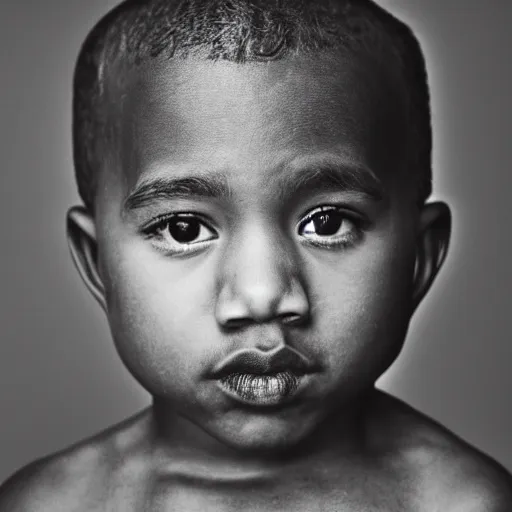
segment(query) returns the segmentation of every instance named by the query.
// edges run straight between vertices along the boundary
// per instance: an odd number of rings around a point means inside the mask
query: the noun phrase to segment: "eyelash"
[[[315,247],[327,249],[335,249],[348,248],[353,246],[362,239],[364,233],[365,225],[364,219],[352,212],[350,213],[340,207],[332,205],[323,205],[312,210],[298,223],[298,231],[305,228],[308,224],[315,221],[321,214],[327,215],[330,213],[338,216],[341,224],[338,229],[347,221],[351,226],[348,233],[336,240],[326,239],[320,235],[316,235],[317,239],[310,239],[303,237],[302,243]],[[326,235],[333,237],[334,235]]]
[[[166,254],[178,255],[183,254],[187,254],[199,251],[204,248],[212,240],[219,238],[216,230],[210,226],[210,222],[201,215],[190,212],[185,213],[179,213],[165,214],[157,217],[141,229],[141,233],[148,239],[151,240],[157,249]],[[187,219],[191,219],[199,224],[199,230],[205,228],[213,234],[208,240],[196,242],[175,242],[181,248],[174,250],[164,247],[165,230],[168,229],[170,222],[174,220],[178,221],[181,220],[187,221]]]
[[[187,212],[160,215],[141,229],[141,233],[154,244],[157,249],[167,254],[182,255],[193,253],[199,251],[208,246],[211,241],[218,238],[218,234],[215,229],[211,227],[210,221],[197,213]],[[300,221],[296,227],[303,244],[318,248],[329,249],[333,250],[352,247],[362,238],[364,230],[364,220],[354,213],[349,213],[337,206],[329,205],[323,205],[308,212]],[[204,227],[213,235],[205,241],[179,242],[175,240],[179,248],[174,250],[164,246],[165,230],[169,228],[169,223],[175,219],[178,223],[180,219],[184,220],[191,219],[199,224],[199,235]],[[327,236],[333,237],[335,235],[315,235],[309,238],[299,234],[309,223],[315,222],[321,214],[325,215],[334,214],[339,216],[341,224],[348,222],[351,226],[348,233],[336,240],[326,239]]]

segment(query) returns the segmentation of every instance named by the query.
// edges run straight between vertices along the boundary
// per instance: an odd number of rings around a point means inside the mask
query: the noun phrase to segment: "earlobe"
[[[413,289],[413,306],[415,310],[430,288],[442,265],[446,257],[451,233],[451,213],[449,208],[445,203],[439,202],[425,204],[420,214],[420,230],[417,242],[417,250]]]
[[[103,309],[106,311],[106,304],[104,288],[98,269],[97,254],[97,245],[95,224],[93,218],[86,208],[79,206],[74,206],[68,211],[67,218],[67,235],[68,243],[73,261],[82,279],[86,286]]]

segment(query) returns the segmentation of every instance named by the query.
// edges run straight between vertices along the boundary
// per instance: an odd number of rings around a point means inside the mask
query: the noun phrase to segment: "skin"
[[[512,502],[509,477],[502,468],[408,406],[374,389],[374,383],[399,354],[412,314],[432,283],[445,257],[450,233],[450,211],[443,202],[416,207],[413,170],[408,169],[406,116],[399,81],[391,74],[356,59],[304,58],[243,65],[194,61],[148,63],[125,75],[122,104],[112,102],[109,115],[116,120],[117,146],[107,158],[100,177],[94,218],[80,206],[69,210],[68,225],[71,252],[85,283],[107,313],[117,351],[130,372],[153,397],[153,406],[135,417],[52,458],[30,466],[9,481],[0,495],[0,510],[233,510],[354,511],[444,510],[506,511]],[[249,348],[266,353],[290,346],[314,362],[316,370],[293,401],[271,409],[243,405],[226,395],[209,376],[218,363],[237,350]],[[196,177],[225,185],[226,190],[212,197],[168,193],[172,180]],[[169,215],[188,214],[184,221],[201,228],[190,243],[178,243],[169,229]],[[340,224],[327,235],[318,235],[311,216],[324,206]],[[168,188],[156,197],[147,193],[156,180]],[[328,175],[327,169],[337,169],[339,181],[310,178]],[[309,179],[307,188],[296,186]]]

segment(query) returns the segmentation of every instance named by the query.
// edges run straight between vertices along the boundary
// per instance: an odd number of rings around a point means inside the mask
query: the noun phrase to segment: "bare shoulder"
[[[136,432],[140,425],[140,415],[111,428],[92,438],[83,441],[60,452],[33,462],[16,472],[0,488],[0,512],[77,512],[99,510],[109,491],[111,482],[120,460],[129,458],[130,445],[136,442]]]
[[[390,453],[394,453],[393,463],[415,478],[410,480],[418,500],[417,510],[441,510],[445,512],[503,512],[512,510],[512,477],[508,471],[496,461],[460,438],[443,426],[398,399],[382,394],[381,405],[385,411],[384,431],[393,439],[394,446]]]

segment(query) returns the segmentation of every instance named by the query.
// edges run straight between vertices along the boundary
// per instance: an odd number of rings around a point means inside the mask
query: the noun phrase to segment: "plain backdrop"
[[[70,129],[71,76],[79,46],[92,24],[117,2],[110,0],[3,0],[0,5],[0,267],[1,271],[0,344],[0,480],[33,459],[66,446],[132,414],[148,403],[148,397],[122,366],[111,343],[106,320],[79,280],[70,260],[64,234],[66,208],[78,201],[73,175]],[[425,47],[431,79],[435,141],[435,197],[449,201],[454,211],[454,236],[447,264],[413,322],[405,350],[379,384],[435,418],[512,470],[512,421],[511,264],[512,238],[510,201],[512,186],[512,66],[510,56],[512,45],[512,2],[507,0],[382,0],[382,4],[413,25]]]

